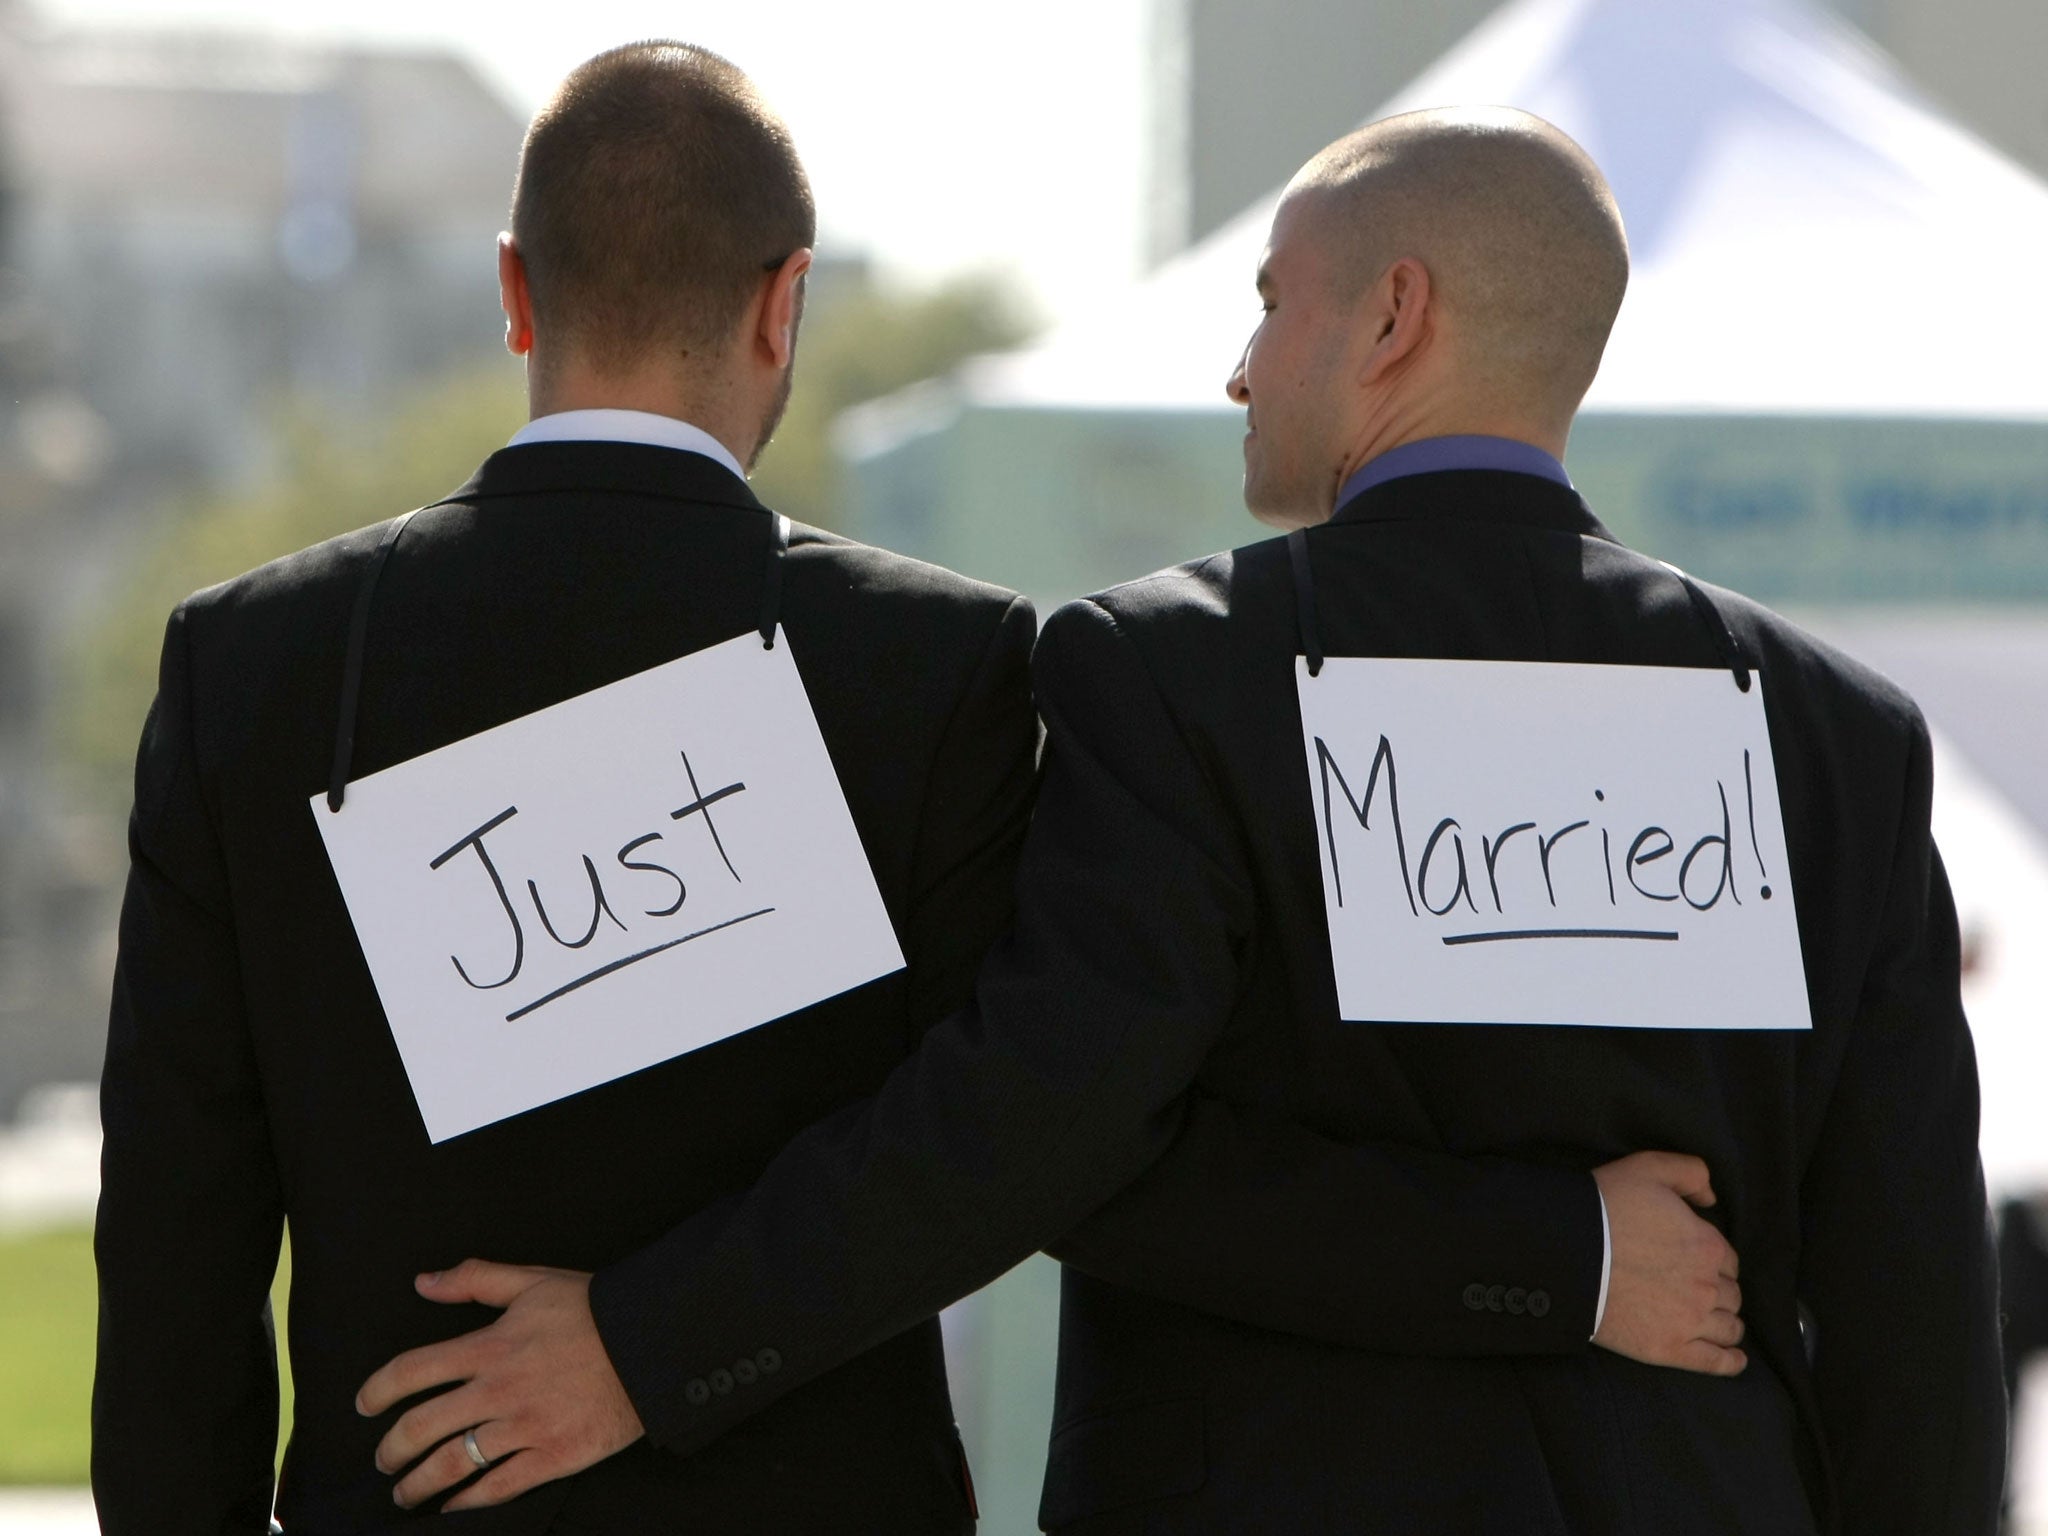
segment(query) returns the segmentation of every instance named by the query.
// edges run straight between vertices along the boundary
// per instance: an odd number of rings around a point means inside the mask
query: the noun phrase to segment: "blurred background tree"
[[[81,802],[125,813],[136,741],[154,689],[165,619],[183,596],[308,544],[393,515],[462,483],[484,455],[501,444],[524,415],[519,374],[509,367],[457,375],[405,394],[379,419],[336,418],[296,402],[281,411],[273,473],[248,492],[196,495],[156,524],[72,648],[59,732]]]
[[[186,594],[304,546],[387,517],[459,485],[526,418],[522,380],[511,362],[501,367],[463,372],[406,393],[376,418],[341,418],[295,403],[281,412],[275,471],[248,492],[198,495],[154,528],[72,649],[61,734],[80,800],[117,815],[126,809],[136,739],[155,686],[158,653],[167,614]],[[830,435],[833,421],[848,407],[949,370],[969,355],[1017,344],[1031,328],[1018,301],[996,281],[972,277],[924,292],[885,287],[856,270],[835,272],[811,297],[801,335],[796,382],[786,415],[753,483],[761,499],[801,521],[828,527],[835,524],[840,481]]]
[[[1035,328],[1018,297],[1000,282],[986,277],[968,277],[922,292],[881,285],[864,276],[819,285],[809,297],[801,335],[795,388],[783,423],[753,482],[763,501],[798,520],[827,528],[836,524],[840,493],[839,464],[831,438],[832,423],[847,408],[917,382],[945,374],[970,355],[1015,347]]]

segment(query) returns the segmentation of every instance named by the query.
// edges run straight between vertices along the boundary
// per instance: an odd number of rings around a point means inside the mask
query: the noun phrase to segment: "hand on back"
[[[1706,1165],[1697,1157],[1667,1152],[1640,1152],[1593,1170],[1608,1212],[1611,1255],[1606,1309],[1593,1343],[1641,1362],[1728,1377],[1745,1369],[1748,1357],[1738,1346],[1744,1336],[1736,1252],[1719,1231],[1696,1211],[1716,1203]]]

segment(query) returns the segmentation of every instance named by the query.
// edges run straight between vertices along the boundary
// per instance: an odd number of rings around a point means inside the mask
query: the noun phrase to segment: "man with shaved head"
[[[1577,407],[1591,385],[1628,280],[1628,250],[1618,211],[1597,167],[1564,134],[1526,114],[1497,111],[1415,113],[1371,125],[1328,147],[1299,172],[1283,195],[1257,281],[1267,316],[1231,384],[1232,398],[1249,409],[1245,498],[1255,516],[1282,528],[1327,521],[1349,474],[1401,443],[1453,435],[1488,435],[1562,454]],[[1255,350],[1273,384],[1254,405],[1244,376]],[[1369,365],[1385,371],[1376,388],[1364,392],[1334,386]],[[1396,355],[1386,355],[1396,318],[1405,321]]]
[[[1047,742],[1013,930],[984,965],[973,1005],[935,1027],[875,1097],[797,1136],[746,1194],[596,1275],[591,1303],[649,1435],[680,1452],[714,1443],[787,1383],[826,1370],[1047,1244],[1065,1263],[1056,1414],[1040,1522],[1065,1533],[1386,1533],[1390,1536],[1698,1536],[1989,1531],[2001,1478],[2003,1412],[1969,1040],[1959,1005],[1955,916],[1929,835],[1930,757],[1918,711],[1898,690],[1757,606],[1621,547],[1581,502],[1559,462],[1627,282],[1624,231],[1599,170],[1556,129],[1517,111],[1438,111],[1376,123],[1316,156],[1284,193],[1257,278],[1266,311],[1227,386],[1247,415],[1244,495],[1254,515],[1290,533],[1070,603],[1047,622],[1032,663]],[[1763,690],[1797,908],[1811,1030],[1650,1028],[1347,1019],[1339,999],[1296,668],[1315,677],[1325,655],[1715,670],[1716,682]],[[766,1340],[786,1362],[775,1388],[748,1398],[699,1390],[712,1363]]]
[[[1622,301],[1629,259],[1620,214],[1597,166],[1557,129],[1522,112],[1419,112],[1367,126],[1311,159],[1285,190],[1257,276],[1265,313],[1227,387],[1246,412],[1245,500],[1261,521],[1295,531],[1296,597],[1313,592],[1315,641],[1329,653],[1698,667],[1729,659],[1761,676],[1797,897],[1812,1033],[1380,1029],[1398,1087],[1423,1101],[1429,1133],[1461,1148],[1579,1147],[1583,1156],[1642,1140],[1699,1154],[1714,1173],[1724,1229],[1739,1252],[1748,1370],[1731,1383],[1645,1371],[1607,1355],[1521,1368],[1511,1390],[1475,1392],[1460,1405],[1465,1434],[1497,1435],[1491,1475],[1443,1507],[1435,1474],[1398,1480],[1419,1497],[1373,1530],[1986,1532],[1994,1528],[2004,1458],[1993,1273],[1977,1144],[1977,1081],[1960,999],[1956,918],[1929,826],[1931,763],[1926,729],[1913,703],[1888,682],[1735,594],[1707,589],[1619,545],[1572,491],[1560,459]],[[1140,656],[1175,656],[1153,675],[1199,675],[1204,650],[1249,647],[1283,557],[1269,545],[1101,600]],[[1291,694],[1273,676],[1265,725],[1300,737]],[[1470,1385],[1438,1366],[1414,1397],[1434,1405]],[[1228,619],[1211,623],[1195,595],[1227,593]]]

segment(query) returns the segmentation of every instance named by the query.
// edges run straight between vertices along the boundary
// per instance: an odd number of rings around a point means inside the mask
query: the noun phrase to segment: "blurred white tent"
[[[1631,233],[1636,276],[1569,462],[1593,504],[1626,539],[1770,600],[2036,598],[2048,579],[2048,187],[1946,120],[1852,29],[1801,0],[1514,0],[1390,103],[1360,102],[1359,121],[1432,104],[1514,104],[1559,123],[1607,169]],[[852,531],[1054,598],[1256,535],[1237,505],[1238,431],[1222,385],[1258,314],[1252,280],[1285,167],[1275,167],[1275,193],[1158,271],[1069,319],[1028,351],[974,362],[952,381],[851,414],[842,438],[853,468]]]
[[[2048,372],[2037,349],[2048,340],[2048,187],[1941,117],[1863,38],[1830,14],[1792,0],[1521,0],[1504,8],[1399,95],[1360,120],[1439,105],[1513,104],[1556,123],[1581,143],[1608,174],[1630,232],[1634,270],[1629,297],[1589,406],[1593,411],[1782,412],[2048,421]],[[1269,197],[1093,316],[1062,327],[1033,350],[989,362],[966,381],[966,400],[974,406],[1229,409],[1221,385],[1257,314],[1252,282],[1279,188]]]

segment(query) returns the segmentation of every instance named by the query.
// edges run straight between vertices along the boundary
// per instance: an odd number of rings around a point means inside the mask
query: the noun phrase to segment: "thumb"
[[[1660,1155],[1659,1180],[1690,1204],[1700,1208],[1711,1207],[1718,1202],[1712,1187],[1709,1169],[1703,1160],[1692,1155],[1668,1153]]]
[[[472,1258],[449,1270],[422,1274],[415,1278],[416,1290],[426,1299],[442,1304],[478,1303],[500,1309],[507,1308],[517,1296],[532,1285],[540,1277],[529,1268],[494,1263]]]

